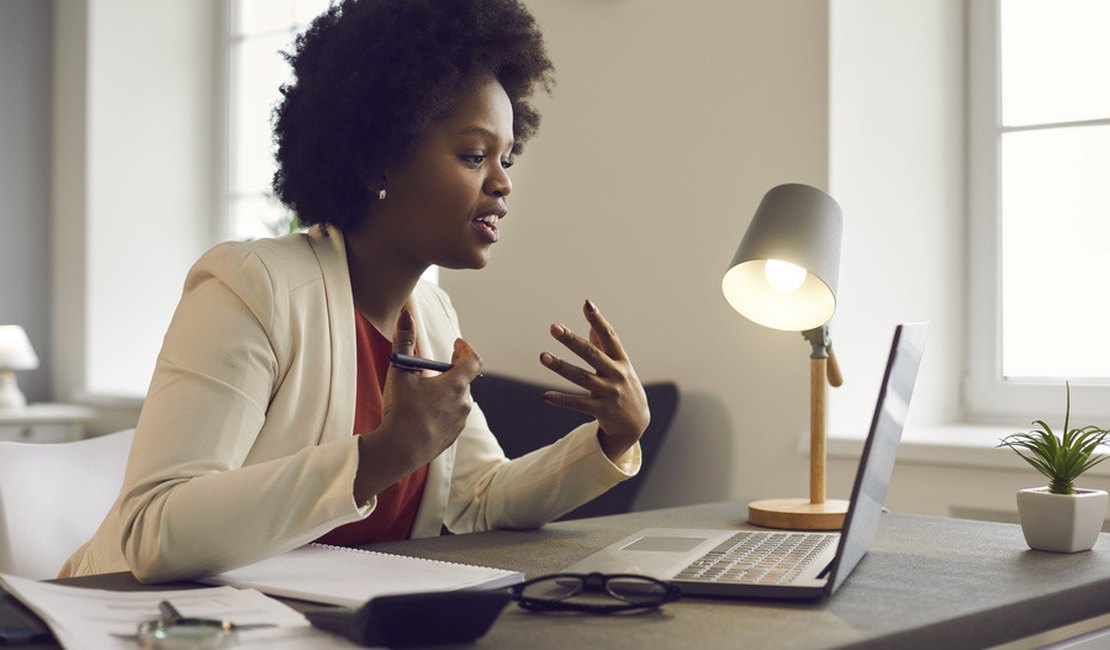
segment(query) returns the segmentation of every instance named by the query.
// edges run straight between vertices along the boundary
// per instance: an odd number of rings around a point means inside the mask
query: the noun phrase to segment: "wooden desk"
[[[885,515],[873,547],[833,599],[814,603],[688,599],[667,605],[660,613],[621,617],[536,615],[510,605],[487,635],[472,647],[476,650],[508,648],[566,649],[607,648],[981,648],[1017,639],[1110,612],[1110,534],[1102,534],[1092,551],[1069,555],[1030,551],[1016,525],[903,515]],[[746,510],[740,501],[554,523],[534,531],[501,531],[374,545],[373,549],[414,556],[487,565],[523,571],[529,576],[558,571],[581,558],[641,528],[651,526],[735,528]],[[65,581],[99,587],[135,585],[129,575],[118,574]]]

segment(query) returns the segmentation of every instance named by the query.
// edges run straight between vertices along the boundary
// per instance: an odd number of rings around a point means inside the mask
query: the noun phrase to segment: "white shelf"
[[[997,446],[1001,438],[1026,428],[1010,426],[993,426],[973,424],[952,424],[947,425],[911,428],[905,431],[898,449],[897,458],[901,462],[961,467],[1005,469],[1027,469],[1028,465],[1011,450]],[[828,436],[826,444],[828,458],[858,459],[862,451],[865,436],[839,432],[834,432]],[[1086,474],[1094,476],[1110,476],[1110,463],[1102,463],[1090,469]],[[808,454],[808,431],[801,436],[800,450]],[[1106,454],[1109,450],[1105,446],[1099,452]]]
[[[82,439],[85,424],[95,419],[97,412],[93,409],[78,405],[54,403],[37,403],[18,409],[0,409],[0,441],[43,443],[63,442]]]

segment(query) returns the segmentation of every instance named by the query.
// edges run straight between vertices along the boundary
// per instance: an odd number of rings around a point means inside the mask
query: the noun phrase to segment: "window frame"
[[[968,185],[967,208],[968,233],[967,258],[969,279],[968,296],[967,368],[962,389],[964,410],[969,421],[983,423],[1040,418],[1054,424],[1063,417],[1064,397],[1059,381],[1044,379],[1007,379],[1002,376],[1001,267],[1000,209],[1001,177],[1001,141],[1002,135],[1000,65],[1001,45],[1000,22],[1000,0],[978,0],[968,3]],[[1071,381],[1072,417],[1110,419],[1110,384],[1087,380]],[[1098,352],[1099,341],[1091,341],[1092,352]]]
[[[232,175],[237,172],[237,114],[238,86],[242,71],[237,71],[235,61],[235,49],[250,41],[288,32],[290,40],[305,26],[294,22],[283,28],[259,34],[244,35],[238,21],[242,0],[231,0],[223,4],[223,23],[221,56],[222,62],[221,99],[220,144],[222,171],[220,175],[218,193],[220,205],[217,211],[219,241],[240,237],[233,225],[233,205],[237,200],[247,198],[264,198],[268,193],[243,192],[233,186]]]

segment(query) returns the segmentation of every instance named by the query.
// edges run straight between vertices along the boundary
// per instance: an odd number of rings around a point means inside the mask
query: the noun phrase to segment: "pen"
[[[164,600],[159,603],[159,609],[165,619],[173,621],[177,621],[184,618],[176,608],[167,600]]]
[[[397,353],[391,353],[389,357],[390,363],[396,367],[405,370],[416,370],[425,369],[445,372],[453,368],[453,364]]]

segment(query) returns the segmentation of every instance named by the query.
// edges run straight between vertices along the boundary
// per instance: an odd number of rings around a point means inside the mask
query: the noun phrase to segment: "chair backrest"
[[[586,414],[549,405],[541,399],[546,390],[566,390],[520,380],[494,373],[485,372],[471,384],[472,395],[480,405],[495,436],[508,456],[514,458],[552,442],[575,427],[592,419]],[[622,482],[595,499],[562,516],[563,520],[630,512],[677,409],[679,393],[676,385],[670,381],[645,385],[651,416],[651,423],[640,441],[643,457],[641,469],[638,475]]]
[[[66,559],[95,532],[119,494],[134,431],[127,430],[75,442],[47,444],[0,442],[0,571],[34,579],[55,578]]]

